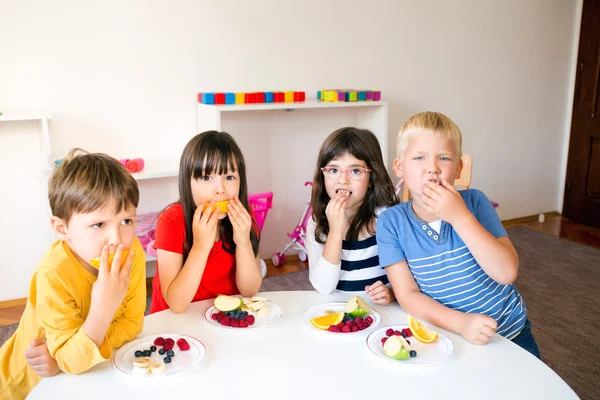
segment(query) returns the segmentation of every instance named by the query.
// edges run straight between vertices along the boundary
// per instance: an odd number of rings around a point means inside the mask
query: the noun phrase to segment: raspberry
[[[387,342],[388,337],[385,337],[381,339],[382,345],[385,344],[386,340]]]
[[[253,315],[249,315],[245,317],[245,321],[249,324],[247,325],[253,325],[255,321],[255,317]]]
[[[364,323],[361,323],[356,325],[359,331],[360,330],[364,330],[366,326],[365,327]]]
[[[240,325],[239,326],[239,322],[238,320],[234,318],[231,322],[230,326],[235,327],[239,327]]]
[[[174,347],[175,342],[172,338],[167,338],[166,337],[165,342],[170,344],[172,348],[173,345]]]
[[[163,346],[165,343],[165,339],[162,337],[157,337],[154,341],[154,345],[159,346]]]
[[[225,312],[220,311],[220,312],[217,313],[219,319],[224,317],[226,316]]]
[[[341,329],[346,325],[342,322],[341,321],[338,325],[337,323],[337,326],[340,330],[341,332]]]
[[[215,313],[211,315],[211,319],[216,320],[217,320],[218,316],[218,315],[219,314]]]
[[[374,321],[370,320],[365,320],[365,327],[369,327],[372,323]]]
[[[349,321],[346,321],[345,325],[348,326],[352,327],[351,326],[353,325],[353,321],[351,320],[347,320]]]
[[[364,320],[360,317],[357,317],[354,321],[355,323],[360,325],[363,321]]]
[[[402,336],[401,332],[397,330],[395,332],[394,330],[394,335],[397,336]]]
[[[347,326],[344,326],[341,330],[342,333],[347,333],[351,332],[351,331],[350,327],[346,325]]]
[[[412,333],[410,329],[409,328],[405,328],[401,331],[404,333],[405,333],[406,337],[411,337],[412,335]]]
[[[352,326],[351,330],[352,332],[356,332],[360,330],[359,329],[357,325],[353,325],[355,326]]]
[[[367,316],[364,320],[364,322],[368,323],[367,327],[368,326],[374,321],[372,317],[371,316]]]
[[[242,328],[247,328],[249,325],[249,323],[244,320],[240,320],[239,323],[239,327]]]
[[[394,335],[394,330],[390,328],[386,330],[386,335],[389,337]]]
[[[181,338],[176,342],[181,351],[186,351],[190,349],[190,345],[189,344],[185,339]]]
[[[328,331],[332,332],[336,332],[337,333],[341,332],[341,330],[338,326],[334,325],[331,325],[328,329]]]
[[[219,321],[221,325],[225,326],[229,326],[229,318],[227,317],[225,317],[219,320]]]
[[[164,350],[167,351],[171,350],[173,349],[173,345],[167,342],[163,347]]]

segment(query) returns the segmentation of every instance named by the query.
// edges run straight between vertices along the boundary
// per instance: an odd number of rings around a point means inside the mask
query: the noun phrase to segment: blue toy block
[[[324,100],[322,97],[322,91],[318,91],[317,94],[317,99],[320,100]]]
[[[359,91],[358,94],[358,101],[365,101],[367,100],[367,96],[366,91]]]
[[[270,103],[274,101],[274,97],[273,92],[265,92],[265,103]]]
[[[202,93],[202,103],[205,104],[215,104],[215,94],[213,93]]]
[[[236,102],[236,97],[235,93],[225,93],[225,104],[235,104]]]

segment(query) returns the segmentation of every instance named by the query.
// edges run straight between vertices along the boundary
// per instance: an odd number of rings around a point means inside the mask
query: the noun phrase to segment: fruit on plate
[[[220,201],[213,204],[213,207],[217,212],[222,214],[227,213],[228,209],[229,200],[224,200],[226,201]],[[206,211],[206,210],[210,205],[210,203],[208,203],[203,206],[203,208],[202,212]]]
[[[90,260],[90,264],[96,268],[100,268],[100,257],[97,257]],[[121,261],[122,265],[126,259],[129,252],[129,250],[124,250],[122,256]],[[109,254],[108,259],[108,263],[109,269],[112,264],[115,254],[113,253],[114,254]]]
[[[255,296],[250,299],[243,299],[244,305],[242,306],[242,310],[252,314],[259,318],[264,318],[270,316],[270,310],[267,304],[268,299],[264,297]]]
[[[401,339],[404,339],[400,336],[395,336],[395,335],[388,338],[383,345],[383,351],[386,356],[396,360],[405,360],[410,358],[410,352],[403,345]]]
[[[344,317],[344,312],[340,312],[338,313],[328,314],[320,316],[314,318],[310,321],[312,325],[319,329],[328,330],[330,326],[335,325],[341,323]]]
[[[367,315],[371,310],[369,305],[359,296],[355,296],[350,299],[346,305],[345,312],[352,317],[356,318],[357,317],[363,317]]]
[[[225,295],[218,295],[214,301],[214,305],[217,310],[225,312],[232,311],[242,308],[240,307],[244,304],[242,299],[236,297]]]
[[[141,357],[143,358],[138,358],[133,361],[133,366],[132,375],[136,376],[151,375],[159,375],[163,374],[166,370],[164,363],[160,362],[154,362],[151,357]]]
[[[431,343],[435,341],[438,337],[438,333],[430,329],[425,326],[420,322],[409,314],[407,314],[407,321],[409,328],[412,333],[412,335],[420,341],[424,343]]]

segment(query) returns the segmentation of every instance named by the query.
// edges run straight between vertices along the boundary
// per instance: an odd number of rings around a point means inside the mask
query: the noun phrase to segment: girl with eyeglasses
[[[309,261],[309,277],[314,288],[320,293],[328,294],[336,290],[348,292],[365,292],[373,302],[380,304],[388,304],[396,299],[389,285],[385,270],[380,267],[375,232],[377,218],[382,211],[397,204],[398,200],[394,191],[394,187],[385,167],[380,146],[375,135],[368,130],[346,127],[335,131],[325,140],[320,149],[314,177],[311,203],[312,215],[307,224],[306,244]]]

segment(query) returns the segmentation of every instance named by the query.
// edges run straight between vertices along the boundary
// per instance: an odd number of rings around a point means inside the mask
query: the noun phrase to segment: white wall
[[[0,108],[45,108],[54,113],[50,126],[55,157],[62,157],[72,146],[106,152],[118,157],[178,155],[196,127],[195,98],[198,91],[304,90],[313,98],[317,89],[333,87],[380,88],[389,103],[389,160],[393,159],[395,134],[404,120],[415,112],[432,109],[448,114],[463,130],[465,152],[474,155],[473,185],[500,203],[499,214],[504,219],[560,209],[570,112],[581,0],[484,1],[456,0],[347,2],[307,0],[297,2],[266,0],[243,2],[109,0],[99,3],[66,0],[53,2],[0,0]],[[39,216],[26,212],[41,201],[29,193],[36,180],[21,179],[0,206],[2,229],[15,232],[0,243],[0,300],[26,296],[28,279],[47,244],[29,233],[47,222]],[[290,212],[272,212],[267,221],[268,238],[261,246],[263,257],[283,246],[305,203],[303,180],[291,179],[281,197],[291,201],[279,207]],[[143,197],[139,212],[148,211],[177,198],[175,178],[141,183]],[[0,148],[0,157],[5,161],[10,154],[27,157],[38,148],[33,144],[22,145],[7,135]],[[10,202],[20,208],[25,223],[11,223],[4,217]],[[281,151],[302,152],[314,158],[315,148],[295,139],[296,147]],[[34,250],[25,255],[13,251],[15,242],[26,240]],[[5,169],[1,175],[3,187],[15,173]],[[313,172],[306,168],[307,181]]]

